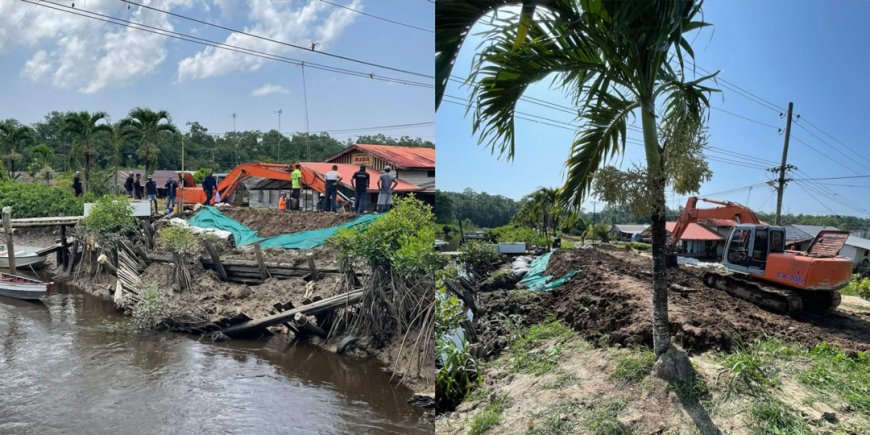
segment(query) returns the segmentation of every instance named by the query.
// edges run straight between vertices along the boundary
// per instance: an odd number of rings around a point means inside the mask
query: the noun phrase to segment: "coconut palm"
[[[653,292],[653,326],[654,352],[660,357],[672,348],[668,328],[667,286],[665,271],[665,186],[668,179],[663,170],[666,143],[658,141],[660,124],[699,129],[706,118],[710,88],[701,85],[709,76],[689,81],[684,78],[684,58],[694,58],[694,53],[684,34],[708,25],[698,19],[702,3],[694,0],[643,1],[611,0],[576,0],[476,1],[443,0],[436,7],[436,103],[440,102],[456,56],[468,31],[480,19],[500,7],[509,4],[523,7],[519,17],[494,20],[495,28],[488,34],[491,44],[477,55],[468,82],[472,88],[473,127],[481,142],[490,146],[493,152],[513,159],[515,147],[515,107],[528,86],[552,78],[552,86],[563,91],[577,105],[578,131],[566,163],[566,182],[559,192],[559,201],[577,210],[589,192],[593,175],[603,162],[624,152],[629,119],[639,115],[642,127],[650,198],[654,263]]]
[[[21,125],[13,120],[8,120],[0,123],[0,152],[2,152],[1,159],[9,177],[13,178],[15,170],[15,162],[22,157],[21,150],[27,144],[32,142],[34,137],[34,132],[30,127]]]
[[[127,118],[120,121],[119,125],[124,135],[138,142],[139,146],[136,154],[146,162],[145,177],[154,171],[159,153],[159,141],[161,136],[167,134],[177,134],[178,130],[172,123],[170,115],[167,111],[156,111],[146,108],[137,107],[130,112]]]
[[[86,111],[71,112],[66,115],[64,119],[64,130],[73,136],[71,152],[72,156],[82,159],[84,172],[83,177],[83,185],[84,191],[89,191],[91,174],[94,165],[100,153],[100,145],[97,140],[97,135],[102,134],[111,133],[112,129],[110,124],[98,122],[107,120],[108,114],[100,111],[91,113]]]

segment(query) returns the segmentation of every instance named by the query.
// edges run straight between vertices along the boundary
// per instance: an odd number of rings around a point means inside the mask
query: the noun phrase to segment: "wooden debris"
[[[203,243],[216,269],[221,280],[228,281],[228,276],[227,272],[224,268],[219,256],[211,241],[207,239],[203,239]]]
[[[265,264],[260,243],[255,243],[255,250],[256,259],[260,272],[260,277],[263,281],[270,277],[269,272]]]
[[[14,236],[12,230],[11,219],[12,207],[6,206],[2,208],[2,214],[3,226],[6,237],[8,264],[9,270],[13,272],[16,270],[15,252],[14,245]]]
[[[299,332],[305,335],[314,335],[325,339],[328,333],[318,326],[317,325],[314,316],[308,316],[298,311],[294,316],[294,322],[296,327]]]
[[[682,293],[688,293],[699,292],[700,290],[688,287],[678,284],[674,283],[670,283],[668,287],[669,289],[670,290]]]
[[[224,335],[231,337],[237,337],[253,331],[257,331],[265,329],[266,327],[275,325],[295,319],[295,314],[300,313],[307,315],[312,315],[323,312],[330,311],[358,303],[363,297],[363,290],[355,290],[350,292],[330,297],[314,303],[275,314],[261,319],[249,321],[244,323],[226,328],[220,331]]]

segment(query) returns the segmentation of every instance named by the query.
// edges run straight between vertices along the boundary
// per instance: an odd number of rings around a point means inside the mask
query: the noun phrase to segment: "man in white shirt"
[[[324,209],[326,211],[330,211],[335,212],[337,208],[336,200],[338,183],[342,180],[342,178],[337,169],[338,169],[337,165],[333,165],[331,170],[325,174],[326,186],[326,203]]]

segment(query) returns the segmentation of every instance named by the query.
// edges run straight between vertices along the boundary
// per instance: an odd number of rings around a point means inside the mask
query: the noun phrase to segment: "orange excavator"
[[[785,229],[780,226],[772,226],[762,222],[751,209],[736,203],[702,199],[719,207],[704,209],[696,209],[697,197],[690,197],[675,226],[668,244],[668,252],[673,253],[678,242],[690,223],[695,223],[702,219],[728,219],[738,222],[731,231],[724,250],[722,262],[727,272],[706,272],[703,278],[705,285],[719,289],[778,313],[793,315],[803,311],[822,313],[834,310],[841,303],[839,289],[845,286],[850,278],[852,263],[848,258],[837,256],[849,235],[849,232],[823,230],[814,238],[806,251],[785,250]]]
[[[220,194],[221,202],[233,202],[233,195],[244,180],[254,177],[273,180],[288,186],[291,180],[291,165],[287,164],[255,163],[246,163],[237,166],[218,183],[216,191]],[[201,186],[194,186],[192,177],[185,172],[185,180],[189,187],[179,188],[179,195],[186,204],[204,203],[207,197]],[[326,183],[322,176],[313,171],[308,169],[303,165],[301,169],[302,175],[302,184],[319,193],[326,193]],[[337,198],[340,203],[347,200],[340,193]]]

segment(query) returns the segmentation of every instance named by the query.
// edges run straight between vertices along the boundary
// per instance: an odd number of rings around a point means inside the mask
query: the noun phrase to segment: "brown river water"
[[[344,357],[309,346],[288,346],[282,336],[266,341],[233,341],[218,343],[199,341],[197,337],[167,333],[138,336],[114,332],[104,321],[122,319],[111,303],[63,286],[54,286],[52,295],[40,304],[0,298],[0,434],[203,433],[314,433],[318,434],[373,433],[432,433],[435,427],[423,411],[406,403],[411,394],[407,388],[391,384],[381,362]]]

